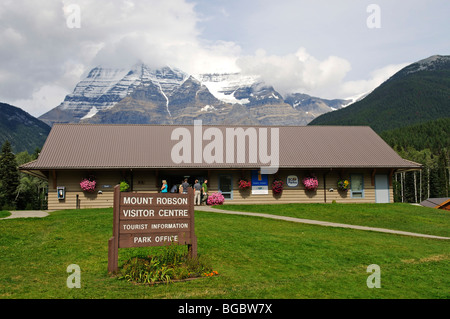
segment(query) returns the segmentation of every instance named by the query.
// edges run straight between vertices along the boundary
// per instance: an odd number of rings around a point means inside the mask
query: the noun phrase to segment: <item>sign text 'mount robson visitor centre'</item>
[[[169,245],[173,243],[188,245],[190,256],[197,256],[197,241],[194,230],[194,213],[193,190],[189,189],[188,194],[174,193],[137,193],[121,192],[117,185],[114,190],[114,202],[113,235],[109,241],[108,252],[108,272],[116,272],[118,269],[118,248],[143,247]]]

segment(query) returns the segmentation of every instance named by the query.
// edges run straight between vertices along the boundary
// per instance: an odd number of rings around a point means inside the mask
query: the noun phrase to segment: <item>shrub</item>
[[[210,205],[221,205],[223,204],[225,199],[223,195],[221,193],[217,192],[218,193],[212,193],[209,197],[208,195],[207,204]]]
[[[195,257],[191,259],[186,251],[179,249],[183,247],[176,244],[172,244],[163,248],[161,253],[152,256],[138,257],[134,257],[124,263],[118,278],[137,283],[154,284],[160,282],[169,283],[174,280],[181,280],[189,278],[195,278],[213,274],[217,275],[218,271],[213,271],[204,258]]]
[[[121,192],[125,192],[128,191],[129,187],[130,188],[129,184],[125,181],[121,181],[120,184],[120,190]]]

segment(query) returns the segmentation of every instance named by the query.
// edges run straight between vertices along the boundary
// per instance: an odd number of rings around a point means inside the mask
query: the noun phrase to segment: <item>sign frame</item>
[[[252,195],[264,195],[268,194],[268,175],[266,174],[261,174],[261,170],[253,170],[252,169],[251,174]]]
[[[298,187],[299,185],[299,179],[297,175],[288,175],[286,178],[286,185],[289,187]]]
[[[194,204],[194,192],[192,188],[188,188],[188,194],[172,193],[140,193],[120,192],[120,185],[115,185],[114,190],[113,223],[113,234],[108,243],[108,272],[113,273],[118,272],[118,248],[163,246],[168,243],[176,242],[188,246],[188,252],[190,257],[197,257],[197,239],[195,235]]]

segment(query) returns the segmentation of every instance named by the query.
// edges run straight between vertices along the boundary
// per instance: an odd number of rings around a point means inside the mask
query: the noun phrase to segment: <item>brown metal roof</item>
[[[202,126],[203,133],[208,128],[218,128],[223,136],[223,163],[207,163],[204,159],[199,163],[194,163],[194,151],[192,146],[192,155],[190,163],[174,163],[171,156],[172,147],[180,141],[171,139],[171,133],[178,128],[187,129],[194,141],[194,126],[154,125],[105,125],[83,124],[55,124],[50,133],[38,159],[22,166],[21,170],[76,169],[127,168],[241,168],[259,167],[262,163],[257,155],[258,163],[248,163],[248,143],[246,143],[246,161],[238,164],[236,159],[231,163],[226,163],[226,154],[230,152],[226,145],[226,129],[236,129],[231,126]],[[370,127],[358,126],[322,126],[252,127],[238,126],[246,130],[250,128],[257,131],[261,137],[265,128],[269,134],[272,129],[279,129],[279,167],[316,168],[348,168],[353,167],[418,169],[421,165],[403,159],[376,134]],[[208,140],[203,140],[203,148],[211,142]],[[234,142],[235,155],[240,151]],[[270,146],[270,134],[267,140]]]

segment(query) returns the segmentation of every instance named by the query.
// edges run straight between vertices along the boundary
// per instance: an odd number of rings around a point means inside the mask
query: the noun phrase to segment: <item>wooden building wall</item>
[[[272,194],[271,186],[274,176],[269,175],[269,187],[267,195],[259,195],[251,194],[251,190],[239,190],[238,181],[242,176],[251,181],[251,170],[210,170],[201,172],[198,177],[208,178],[209,193],[219,191],[219,175],[228,174],[232,176],[233,192],[233,200],[226,200],[226,204],[299,203],[330,203],[334,200],[338,203],[375,203],[375,187],[372,183],[374,171],[367,169],[355,169],[343,171],[323,170],[313,171],[319,180],[319,188],[313,192],[305,190],[300,180],[309,172],[304,170],[286,170],[280,169],[277,176],[285,182],[282,194],[278,197]],[[90,173],[80,170],[66,170],[49,172],[49,185],[48,206],[49,210],[60,209],[75,209],[77,205],[76,200],[78,195],[80,208],[101,208],[113,206],[113,188],[124,178],[133,183],[133,191],[142,192],[158,192],[164,171],[146,170],[122,171],[118,170],[99,170],[91,173],[96,177],[97,185],[95,193],[88,193],[81,190],[79,182]],[[338,191],[337,184],[338,177],[349,178],[352,173],[363,174],[364,198],[352,198],[350,190],[346,192]],[[296,188],[287,186],[286,181],[287,175],[296,175],[299,179],[299,184]],[[57,186],[65,186],[65,199],[60,201],[57,197]],[[393,194],[391,186],[389,192],[390,202],[393,202]],[[390,174],[388,170],[375,172],[379,174]],[[324,189],[323,177],[326,173],[326,184]]]

